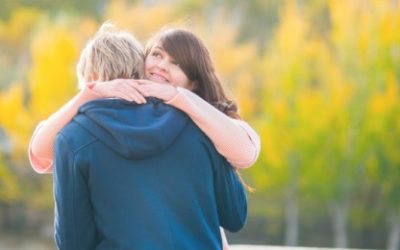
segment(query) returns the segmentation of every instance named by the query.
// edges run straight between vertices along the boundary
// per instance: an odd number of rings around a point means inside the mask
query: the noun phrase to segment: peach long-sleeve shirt
[[[251,166],[256,160],[260,151],[260,140],[258,134],[244,121],[231,118],[227,116],[205,101],[194,93],[186,89],[177,87],[178,94],[166,103],[179,109],[186,113],[196,124],[211,140],[219,153],[225,157],[233,166],[240,168],[246,168]],[[53,147],[56,134],[73,118],[80,106],[89,101],[101,98],[96,92],[88,88],[84,88],[71,100],[58,111],[37,126],[29,144],[29,160],[34,170],[39,173],[51,173],[53,162]]]

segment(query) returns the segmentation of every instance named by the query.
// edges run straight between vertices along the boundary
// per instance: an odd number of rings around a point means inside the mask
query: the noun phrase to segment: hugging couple
[[[244,226],[247,215],[246,185],[239,176],[238,170],[250,167],[257,159],[260,149],[259,135],[244,121],[240,119],[235,102],[228,98],[215,72],[208,50],[200,39],[190,31],[177,28],[163,29],[149,40],[144,49],[132,34],[116,29],[111,23],[105,23],[83,49],[77,67],[80,89],[79,93],[47,119],[41,122],[33,133],[29,147],[29,159],[34,170],[39,173],[53,173],[55,206],[55,241],[58,249],[78,250],[109,249],[228,249],[224,229],[235,233]]]

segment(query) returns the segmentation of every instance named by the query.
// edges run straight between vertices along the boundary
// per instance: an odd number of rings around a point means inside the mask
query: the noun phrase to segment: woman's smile
[[[169,81],[167,77],[163,75],[158,73],[150,72],[148,76],[148,79],[159,83],[169,83]]]

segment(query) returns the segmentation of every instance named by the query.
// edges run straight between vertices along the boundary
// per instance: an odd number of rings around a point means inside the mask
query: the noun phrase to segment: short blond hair
[[[93,80],[104,81],[109,81],[118,78],[131,78],[135,79],[142,78],[144,73],[144,53],[141,45],[131,33],[117,30],[110,22],[105,22],[100,28],[96,35],[88,43],[81,53],[80,59],[77,65],[77,73],[80,89],[84,86],[85,83]]]

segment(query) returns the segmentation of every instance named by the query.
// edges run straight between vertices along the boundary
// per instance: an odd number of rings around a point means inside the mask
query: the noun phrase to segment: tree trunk
[[[285,245],[290,246],[297,246],[298,244],[299,232],[299,220],[298,203],[294,185],[291,185],[290,190],[287,197],[286,208],[286,213],[285,217],[286,220]]]
[[[289,162],[289,179],[286,196],[286,202],[285,221],[286,225],[285,230],[285,245],[290,246],[298,246],[299,230],[299,217],[298,198],[299,164],[299,158],[295,152],[291,152],[288,156]]]
[[[388,238],[388,245],[387,249],[390,250],[395,250],[400,249],[400,216],[399,216],[394,215],[389,218],[390,228]]]
[[[332,221],[334,236],[334,247],[337,248],[347,248],[348,244],[347,233],[348,208],[347,202],[343,201],[341,201],[331,206],[332,216]]]

